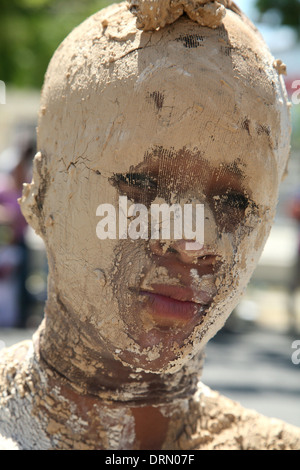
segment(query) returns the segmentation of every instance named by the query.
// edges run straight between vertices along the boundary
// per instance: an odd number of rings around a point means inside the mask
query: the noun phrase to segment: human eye
[[[125,195],[136,203],[143,203],[147,205],[153,201],[156,197],[157,193],[158,182],[156,176],[145,173],[133,172],[130,172],[122,174],[117,174],[111,179],[113,184],[117,187],[118,191],[123,195]]]
[[[212,208],[215,214],[216,220],[218,224],[221,231],[229,232],[233,232],[237,227],[240,224],[244,221],[246,213],[246,209],[252,206],[252,202],[250,198],[242,191],[227,189],[228,190],[221,191],[213,196],[212,201]]]
[[[250,201],[248,197],[245,194],[233,191],[233,192],[226,193],[221,195],[219,200],[222,205],[230,208],[231,209],[236,210],[245,211],[249,205]]]
[[[157,179],[149,175],[142,173],[128,173],[126,174],[121,176],[120,180],[124,182],[128,185],[135,188],[140,189],[156,189],[157,187]]]

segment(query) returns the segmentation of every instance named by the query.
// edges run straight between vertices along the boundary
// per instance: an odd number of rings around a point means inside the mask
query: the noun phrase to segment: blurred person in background
[[[300,188],[291,200],[289,204],[289,215],[296,221],[298,230],[298,238],[297,253],[295,261],[293,268],[292,275],[289,288],[289,303],[288,307],[290,318],[290,329],[293,334],[297,329],[297,316],[296,295],[297,291],[300,287]]]
[[[0,327],[24,327],[26,322],[26,313],[28,301],[25,286],[25,282],[27,266],[28,252],[24,238],[27,224],[22,214],[17,200],[21,195],[23,182],[29,182],[31,179],[31,173],[32,159],[35,152],[36,145],[34,132],[29,128],[17,133],[17,138],[13,145],[3,151],[0,155]]]

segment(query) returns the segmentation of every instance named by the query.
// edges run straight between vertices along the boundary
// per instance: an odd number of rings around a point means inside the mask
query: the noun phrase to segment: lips
[[[205,305],[212,300],[209,296],[205,291],[195,291],[190,287],[176,286],[170,285],[156,284],[152,284],[151,286],[153,290],[151,290],[152,293],[167,297],[178,301],[185,302],[189,302],[197,304]]]
[[[200,320],[203,314],[212,301],[212,296],[204,291],[198,291],[195,293],[192,288],[188,287],[154,284],[151,291],[140,291],[140,295],[144,296],[147,311],[151,316],[155,323],[161,326],[171,326],[174,324],[185,324],[195,320]]]

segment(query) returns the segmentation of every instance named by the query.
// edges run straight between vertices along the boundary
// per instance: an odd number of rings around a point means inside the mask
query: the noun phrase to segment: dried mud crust
[[[43,372],[38,383],[33,371],[37,370],[33,364],[35,360],[31,341],[26,341],[1,351],[0,360],[0,450],[23,449],[93,449],[93,443],[87,434],[83,440],[70,439],[64,436],[64,425],[68,418],[68,412],[71,408],[64,397],[64,406],[56,400],[53,385],[47,389],[51,371]],[[239,404],[200,384],[198,393],[188,401],[188,413],[176,412],[172,414],[167,439],[162,449],[185,450],[298,450],[300,446],[300,429],[276,419],[267,418],[253,411],[245,409]],[[74,428],[79,427],[81,417],[75,415],[72,419]],[[56,436],[59,429],[61,433],[59,440]],[[94,428],[94,423],[89,423],[89,428]]]
[[[266,417],[254,411],[243,408],[239,403],[235,402],[204,386],[198,403],[191,404],[188,421],[183,432],[176,442],[177,449],[194,450],[296,450],[300,448],[300,429],[291,425],[285,423],[280,420]]]
[[[158,29],[174,22],[185,13],[192,20],[203,26],[209,27],[214,29],[220,26],[226,14],[226,8],[229,8],[237,13],[241,13],[239,9],[231,0],[169,0],[129,0],[129,9],[137,18],[137,27],[146,31]]]

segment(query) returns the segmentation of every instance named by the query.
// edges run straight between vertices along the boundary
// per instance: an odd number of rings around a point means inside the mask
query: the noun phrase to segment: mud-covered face
[[[252,154],[248,159],[228,157],[230,146],[226,158],[218,155],[203,156],[201,150],[182,147],[178,150],[160,147],[149,148],[139,162],[138,155],[126,171],[121,171],[113,161],[106,171],[91,171],[92,162],[69,169],[70,191],[71,197],[64,215],[64,231],[59,228],[60,246],[54,256],[61,261],[53,267],[50,256],[50,271],[56,279],[56,289],[62,302],[74,314],[81,324],[80,330],[95,340],[97,345],[126,364],[146,370],[159,371],[175,367],[196,353],[221,326],[238,301],[255,266],[270,226],[270,211],[275,205],[274,189],[270,181],[276,180],[275,166],[262,164],[260,155]],[[156,204],[180,205],[183,215],[185,205],[204,206],[204,245],[187,245],[188,238],[183,230],[182,238],[175,238],[171,227],[170,238],[151,238],[151,207]],[[130,207],[140,208],[141,203],[147,212],[148,231],[142,235],[140,212],[130,212]],[[108,217],[107,204],[116,212],[114,237],[109,231],[112,227]],[[127,198],[127,207],[120,216],[120,198]],[[124,235],[124,212],[128,234]],[[99,222],[102,231],[106,236],[99,237]],[[197,226],[194,211],[193,230]],[[107,210],[100,213],[99,206]]]
[[[143,204],[148,210],[148,230],[143,240],[122,240],[115,248],[115,264],[120,267],[112,274],[115,296],[118,302],[119,314],[130,335],[143,351],[148,351],[152,364],[162,365],[174,359],[183,345],[188,343],[193,330],[203,324],[206,316],[212,308],[219,289],[227,283],[231,286],[230,273],[234,267],[236,251],[239,243],[238,239],[243,233],[249,235],[258,223],[259,211],[258,205],[252,198],[252,191],[247,184],[247,179],[240,161],[234,161],[230,164],[215,164],[204,159],[199,152],[192,152],[184,148],[177,152],[169,149],[157,148],[146,153],[143,162],[131,167],[124,173],[115,173],[109,181],[117,190],[120,196],[126,196],[131,204],[139,205]],[[168,207],[179,205],[182,209],[183,238],[175,238],[171,228],[171,238],[164,238],[161,232],[159,240],[153,239],[153,208],[156,204],[164,204]],[[204,223],[204,242],[203,246],[196,242],[190,246],[184,233],[189,232],[191,221],[184,219],[185,209],[189,204],[194,209],[194,234]],[[196,220],[196,206],[204,204],[204,219]],[[122,357],[129,360],[134,358],[129,351],[123,351]],[[143,219],[139,218],[137,232],[141,234]],[[160,224],[168,218],[170,213],[163,213]],[[232,243],[228,251],[228,239]]]

